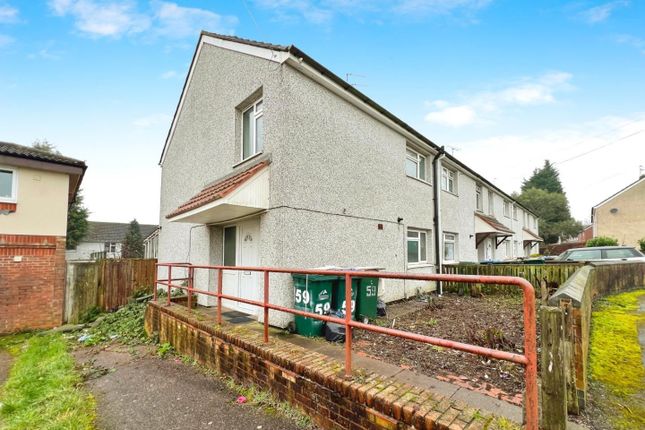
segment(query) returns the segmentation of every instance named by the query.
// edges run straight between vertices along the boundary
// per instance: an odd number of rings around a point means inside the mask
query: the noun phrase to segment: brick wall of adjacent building
[[[66,264],[65,259],[65,237],[55,236],[17,235],[0,234],[0,333],[6,333],[55,327],[62,323],[63,314]]]
[[[332,358],[277,339],[264,343],[259,333],[240,326],[219,326],[204,316],[198,318],[184,306],[150,302],[146,310],[145,326],[148,334],[158,333],[160,342],[168,342],[180,353],[191,357],[201,364],[231,377],[240,383],[251,384],[270,391],[282,401],[287,401],[311,417],[318,427],[327,429],[379,430],[417,429],[426,430],[496,429],[497,419],[484,412],[469,408],[463,403],[446,398],[426,390],[370,372],[357,370],[353,379],[343,377],[343,365]]]

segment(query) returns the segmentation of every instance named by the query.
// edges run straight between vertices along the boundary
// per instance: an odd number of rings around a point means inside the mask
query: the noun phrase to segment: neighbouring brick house
[[[62,320],[66,270],[65,255],[67,215],[69,204],[74,201],[86,168],[82,161],[16,144],[0,142],[0,333],[5,333],[33,329],[50,328],[61,324]]]

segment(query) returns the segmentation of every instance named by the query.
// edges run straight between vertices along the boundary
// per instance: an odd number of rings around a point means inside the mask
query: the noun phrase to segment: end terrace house
[[[159,262],[309,268],[328,266],[375,267],[398,272],[435,272],[444,263],[513,258],[537,252],[538,233],[536,216],[480,175],[294,46],[282,46],[202,32],[160,159],[162,169],[159,250]],[[258,274],[246,272],[224,273],[223,292],[251,299],[261,299],[261,281]],[[386,281],[378,295],[389,302],[436,287],[430,283]],[[269,299],[276,304],[287,305],[294,303],[290,278],[277,276]],[[215,280],[196,273],[196,287],[216,290]],[[243,304],[228,303],[230,307],[255,315],[257,309]],[[271,324],[284,325],[287,318],[273,313]],[[202,295],[202,304],[213,304]]]
[[[0,142],[0,333],[49,328],[62,324],[66,268],[65,253],[68,208],[75,198],[86,169],[83,161],[11,143]]]

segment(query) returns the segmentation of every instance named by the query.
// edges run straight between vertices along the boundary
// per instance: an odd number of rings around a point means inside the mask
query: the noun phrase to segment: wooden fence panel
[[[535,289],[537,298],[541,296],[541,283],[546,283],[546,290],[553,292],[569,278],[583,263],[567,263],[565,264],[479,264],[447,265],[443,266],[443,273],[450,274],[499,276],[515,276],[524,278],[531,282]],[[509,294],[521,294],[521,290],[515,286],[482,284],[477,286],[478,290],[488,294],[500,293]],[[444,291],[463,293],[471,290],[471,284],[444,282]]]
[[[142,291],[152,294],[156,259],[122,259],[120,260],[101,260],[94,262],[68,262],[68,269],[66,292],[65,320],[70,323],[76,323],[85,312],[94,307],[98,307],[102,311],[113,311],[126,304],[135,292]]]

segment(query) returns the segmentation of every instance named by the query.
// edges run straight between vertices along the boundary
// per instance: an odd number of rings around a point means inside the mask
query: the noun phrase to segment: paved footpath
[[[79,348],[74,354],[77,361],[90,375],[86,385],[97,399],[97,428],[104,430],[147,430],[198,429],[257,430],[295,430],[299,427],[292,421],[274,414],[270,415],[255,406],[236,403],[237,393],[233,392],[220,380],[173,358],[161,359],[155,356],[148,347],[134,350],[121,346],[112,346],[105,350]]]

